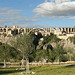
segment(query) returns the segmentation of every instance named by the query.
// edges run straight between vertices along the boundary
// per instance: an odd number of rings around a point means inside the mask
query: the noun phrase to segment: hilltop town
[[[70,37],[74,37],[75,35],[75,27],[57,27],[43,28],[19,28],[18,26],[14,26],[11,28],[6,26],[4,27],[0,27],[0,42],[6,43],[6,42],[10,43],[8,42],[14,37],[12,36],[17,36],[18,34],[22,34],[22,35],[26,33],[27,34],[31,33],[32,32],[36,35],[38,35],[40,32],[42,36],[46,36],[49,35],[50,37],[51,33],[55,35],[56,35],[57,38],[62,39],[61,42],[63,45],[64,43],[64,47],[69,47],[74,48],[75,46],[68,38]],[[49,43],[54,47],[56,44],[54,43]],[[43,41],[44,39],[45,38],[41,38],[39,39]],[[38,48],[40,45],[37,46],[37,47]],[[43,45],[43,47],[44,47],[44,46]]]
[[[0,35],[5,34],[8,36],[13,36],[14,35],[26,33],[30,33],[32,31],[36,32],[35,33],[36,35],[38,30],[41,34],[47,36],[45,35],[50,35],[50,33],[52,33],[56,35],[57,35],[58,38],[63,39],[67,39],[67,38],[75,35],[75,27],[57,27],[43,28],[18,28],[18,26],[14,26],[11,28],[6,26],[4,27],[0,27]]]

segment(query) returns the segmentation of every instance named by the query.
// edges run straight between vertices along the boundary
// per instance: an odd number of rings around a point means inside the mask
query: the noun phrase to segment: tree
[[[50,49],[46,50],[37,50],[36,52],[36,56],[35,60],[38,61],[42,60],[41,61],[44,59],[47,60],[51,62],[54,62],[55,58],[55,54],[54,51],[53,51]]]
[[[70,41],[74,43],[72,44],[75,44],[75,34],[73,37],[69,37]]]
[[[55,58],[55,53],[53,49],[53,52],[50,48],[48,51],[48,61],[53,62],[54,62]]]
[[[29,60],[28,59],[30,55],[34,50],[33,40],[34,40],[29,34],[25,34],[23,35],[19,35],[16,39],[11,42],[12,43],[12,47],[13,46],[19,50],[23,55],[23,59],[26,59],[27,64]]]
[[[17,50],[10,46],[6,43],[7,44],[1,44],[0,47],[0,61],[3,61],[4,59],[4,66],[6,66],[5,61],[9,61],[11,59],[16,59],[16,58],[18,54]],[[16,55],[16,56],[15,57],[15,55]]]
[[[10,56],[9,52],[9,48],[7,47],[7,43],[6,45],[1,45],[0,48],[0,61],[3,61],[4,59],[4,67],[6,67],[6,65],[5,60],[9,60]]]
[[[72,59],[73,53],[73,49],[69,48],[68,47],[67,52],[69,59],[70,62]]]
[[[43,44],[46,44],[50,42],[56,42],[56,43],[60,41],[62,39],[57,38],[57,36],[52,33],[50,35],[44,36],[43,37],[44,39]]]
[[[65,55],[66,53],[64,49],[63,50],[63,45],[59,44],[57,44],[55,50],[55,54],[57,59],[58,57],[58,62],[60,62],[60,60],[64,53]]]
[[[41,63],[43,59],[47,59],[48,58],[47,53],[47,51],[45,50],[38,50],[37,49],[36,54],[35,60],[37,61],[41,61]]]

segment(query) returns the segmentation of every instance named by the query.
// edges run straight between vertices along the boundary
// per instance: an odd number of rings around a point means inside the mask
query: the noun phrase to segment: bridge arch
[[[44,33],[48,32],[43,28],[34,28],[30,30],[29,33],[34,30],[36,30],[41,31],[39,30],[46,32]]]

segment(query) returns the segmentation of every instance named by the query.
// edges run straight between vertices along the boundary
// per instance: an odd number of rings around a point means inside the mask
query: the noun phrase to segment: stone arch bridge
[[[75,27],[56,27],[44,28],[18,28],[18,26],[13,26],[13,28],[5,27],[7,28],[1,27],[0,28],[0,33],[6,33],[6,34],[10,31],[14,31],[15,29],[19,32],[17,33],[24,31],[22,32],[26,33],[33,31],[38,30],[40,31],[40,30],[45,32],[45,33],[49,32],[50,33],[54,33],[55,31],[56,34],[61,32],[64,33],[75,33]]]

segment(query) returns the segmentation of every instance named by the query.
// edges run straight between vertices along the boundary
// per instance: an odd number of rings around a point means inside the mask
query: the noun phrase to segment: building
[[[44,36],[49,35],[51,34],[49,33],[54,33],[56,35],[60,38],[64,39],[66,37],[67,38],[75,35],[75,27],[57,27],[43,28],[18,28],[18,26],[13,26],[12,28],[8,27],[0,27],[0,34],[7,34],[7,36],[12,35],[10,36],[23,33],[30,33],[31,31],[36,32],[40,31],[39,32],[43,34],[41,35],[46,35]]]

